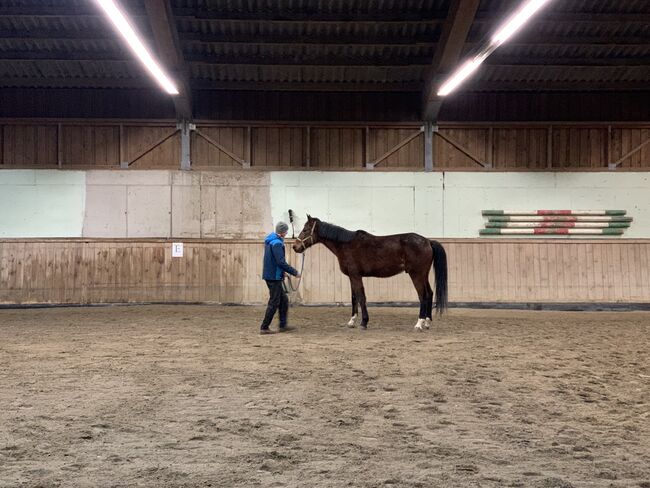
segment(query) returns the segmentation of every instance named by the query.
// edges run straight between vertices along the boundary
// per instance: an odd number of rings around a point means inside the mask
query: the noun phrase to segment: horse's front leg
[[[366,303],[366,299],[365,292],[361,276],[350,277],[353,293],[357,301],[361,308],[362,318],[360,325],[361,328],[366,329],[369,319]],[[356,309],[352,312],[356,315]]]
[[[357,316],[358,309],[358,305],[356,295],[351,283],[351,290],[352,288],[351,296],[352,310],[352,314],[350,319],[347,325],[350,327],[354,327],[355,325],[355,320]]]

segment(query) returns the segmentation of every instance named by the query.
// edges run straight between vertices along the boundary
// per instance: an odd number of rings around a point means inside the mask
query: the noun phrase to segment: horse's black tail
[[[448,303],[448,291],[447,268],[447,261],[446,252],[442,245],[437,241],[431,240],[430,242],[433,253],[433,265],[435,280],[435,298],[436,302],[435,306],[437,314],[441,314],[447,309]]]

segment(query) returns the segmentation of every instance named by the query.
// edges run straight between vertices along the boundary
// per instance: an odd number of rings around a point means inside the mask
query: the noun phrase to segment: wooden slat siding
[[[476,156],[492,162],[497,169],[536,170],[545,168],[548,126],[552,124],[552,169],[592,170],[605,168],[607,161],[607,125],[578,123],[512,123],[441,123],[439,130],[460,143]],[[62,127],[62,157],[64,168],[116,167],[119,160],[119,121],[103,120],[52,120],[33,122],[8,120],[2,126],[0,146],[2,166],[13,168],[38,168],[57,167],[57,123]],[[304,126],[279,123],[253,125],[253,164],[263,168],[292,168],[304,165]],[[311,150],[315,167],[322,169],[361,169],[363,161],[363,127],[330,127],[323,124],[313,126],[314,141]],[[125,159],[131,158],[176,128],[171,121],[123,121]],[[614,161],[650,137],[649,124],[619,124],[612,124],[611,154]],[[241,156],[246,156],[246,127],[234,123],[211,124],[206,122],[198,127],[210,137]],[[381,127],[370,124],[369,158],[377,157],[417,129],[416,124],[400,128],[398,124]],[[173,137],[136,163],[135,168],[176,168],[178,164],[180,137]],[[193,134],[192,159],[195,167],[238,167],[237,163],[202,139]],[[423,144],[420,136],[381,163],[379,169],[419,168],[423,167]],[[477,164],[448,143],[436,138],[436,168],[463,170],[482,170]],[[650,144],[621,163],[624,169],[650,169]],[[493,150],[490,152],[489,129],[493,131]]]
[[[200,301],[230,303],[260,303],[265,300],[266,291],[260,279],[263,246],[257,241],[191,241],[185,243],[185,258],[171,258],[171,242],[159,241],[6,240],[0,242],[0,303],[96,303],[184,301],[191,302]],[[650,274],[647,269],[650,259],[650,240],[604,241],[516,241],[466,240],[443,240],[449,259],[450,297],[452,301],[545,302],[591,301],[596,302],[641,302],[650,300]],[[348,303],[350,299],[349,280],[340,273],[335,257],[321,245],[308,252],[304,279],[299,292],[304,303]],[[366,289],[369,301],[415,301],[416,294],[407,274],[386,280],[367,279]],[[299,258],[289,251],[290,261],[297,267],[300,263]]]
[[[167,135],[171,133],[176,129],[174,125],[160,127],[156,126],[124,126],[124,156],[128,162],[136,157],[143,151],[147,150],[154,144]],[[134,163],[132,167],[135,169],[147,169],[176,168],[179,166],[180,154],[180,136],[177,134],[160,145]]]
[[[420,134],[404,146],[380,162],[378,166],[382,168],[408,168],[419,169],[423,168],[424,155],[423,134]],[[372,161],[380,157],[406,139],[419,129],[414,128],[412,129],[371,129],[369,135],[368,160]],[[356,141],[360,143],[361,139]],[[358,157],[362,157],[361,153]]]
[[[283,128],[259,127],[253,129],[253,160],[252,165],[258,167],[283,168],[300,167],[303,163],[303,139],[301,129],[297,128]]]
[[[546,165],[547,129],[535,129],[519,128],[509,129],[499,128],[494,130],[494,159],[493,164],[496,169],[543,169]]]
[[[4,155],[3,159],[5,167],[56,167],[57,161],[57,130],[56,126],[41,125],[5,125],[3,131],[4,145]]]
[[[312,142],[311,147],[311,167],[318,169],[362,169],[363,165],[363,129],[359,128],[319,128],[315,127],[311,129]]]
[[[489,136],[489,128],[480,129],[472,128],[447,128],[441,127],[439,132],[461,145],[471,154],[482,161],[489,162],[490,156],[488,153],[489,144],[488,140]],[[480,165],[443,139],[437,137],[436,150],[436,155],[441,167],[445,169],[481,169]],[[514,147],[508,150],[513,151]],[[504,141],[502,134],[502,144]]]
[[[650,129],[624,128],[614,128],[612,131],[613,146],[612,151],[612,160],[616,161],[623,156],[637,147],[642,143],[650,138]],[[650,167],[650,144],[646,146],[622,162],[620,167],[633,169]]]
[[[203,138],[193,133],[192,136],[192,166],[204,169],[218,167],[241,167],[241,165],[229,156],[212,145]],[[245,155],[245,147],[246,129],[242,127],[199,127],[199,129],[209,137],[233,153],[242,157]]]
[[[119,167],[119,126],[72,126],[62,125],[62,160],[63,166],[102,167]]]

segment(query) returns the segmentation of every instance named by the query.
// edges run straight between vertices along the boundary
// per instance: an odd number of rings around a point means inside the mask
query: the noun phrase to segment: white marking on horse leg
[[[350,327],[354,327],[355,325],[355,320],[357,316],[356,314],[354,315],[353,315],[347,324]]]
[[[430,329],[430,328],[432,324],[432,319],[428,317],[425,320],[424,324],[423,324],[425,329]]]
[[[423,325],[425,321],[424,319],[418,319],[418,320],[415,326],[414,325],[414,329],[418,331],[422,331],[423,329]]]

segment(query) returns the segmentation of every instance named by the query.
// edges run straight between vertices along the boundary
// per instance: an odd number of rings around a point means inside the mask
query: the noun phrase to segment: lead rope
[[[303,272],[304,268],[305,260],[305,252],[301,253],[302,263],[301,261],[300,277],[298,280],[297,285],[294,287],[288,275],[285,279],[285,288],[287,292],[296,293],[298,290],[302,281]]]

